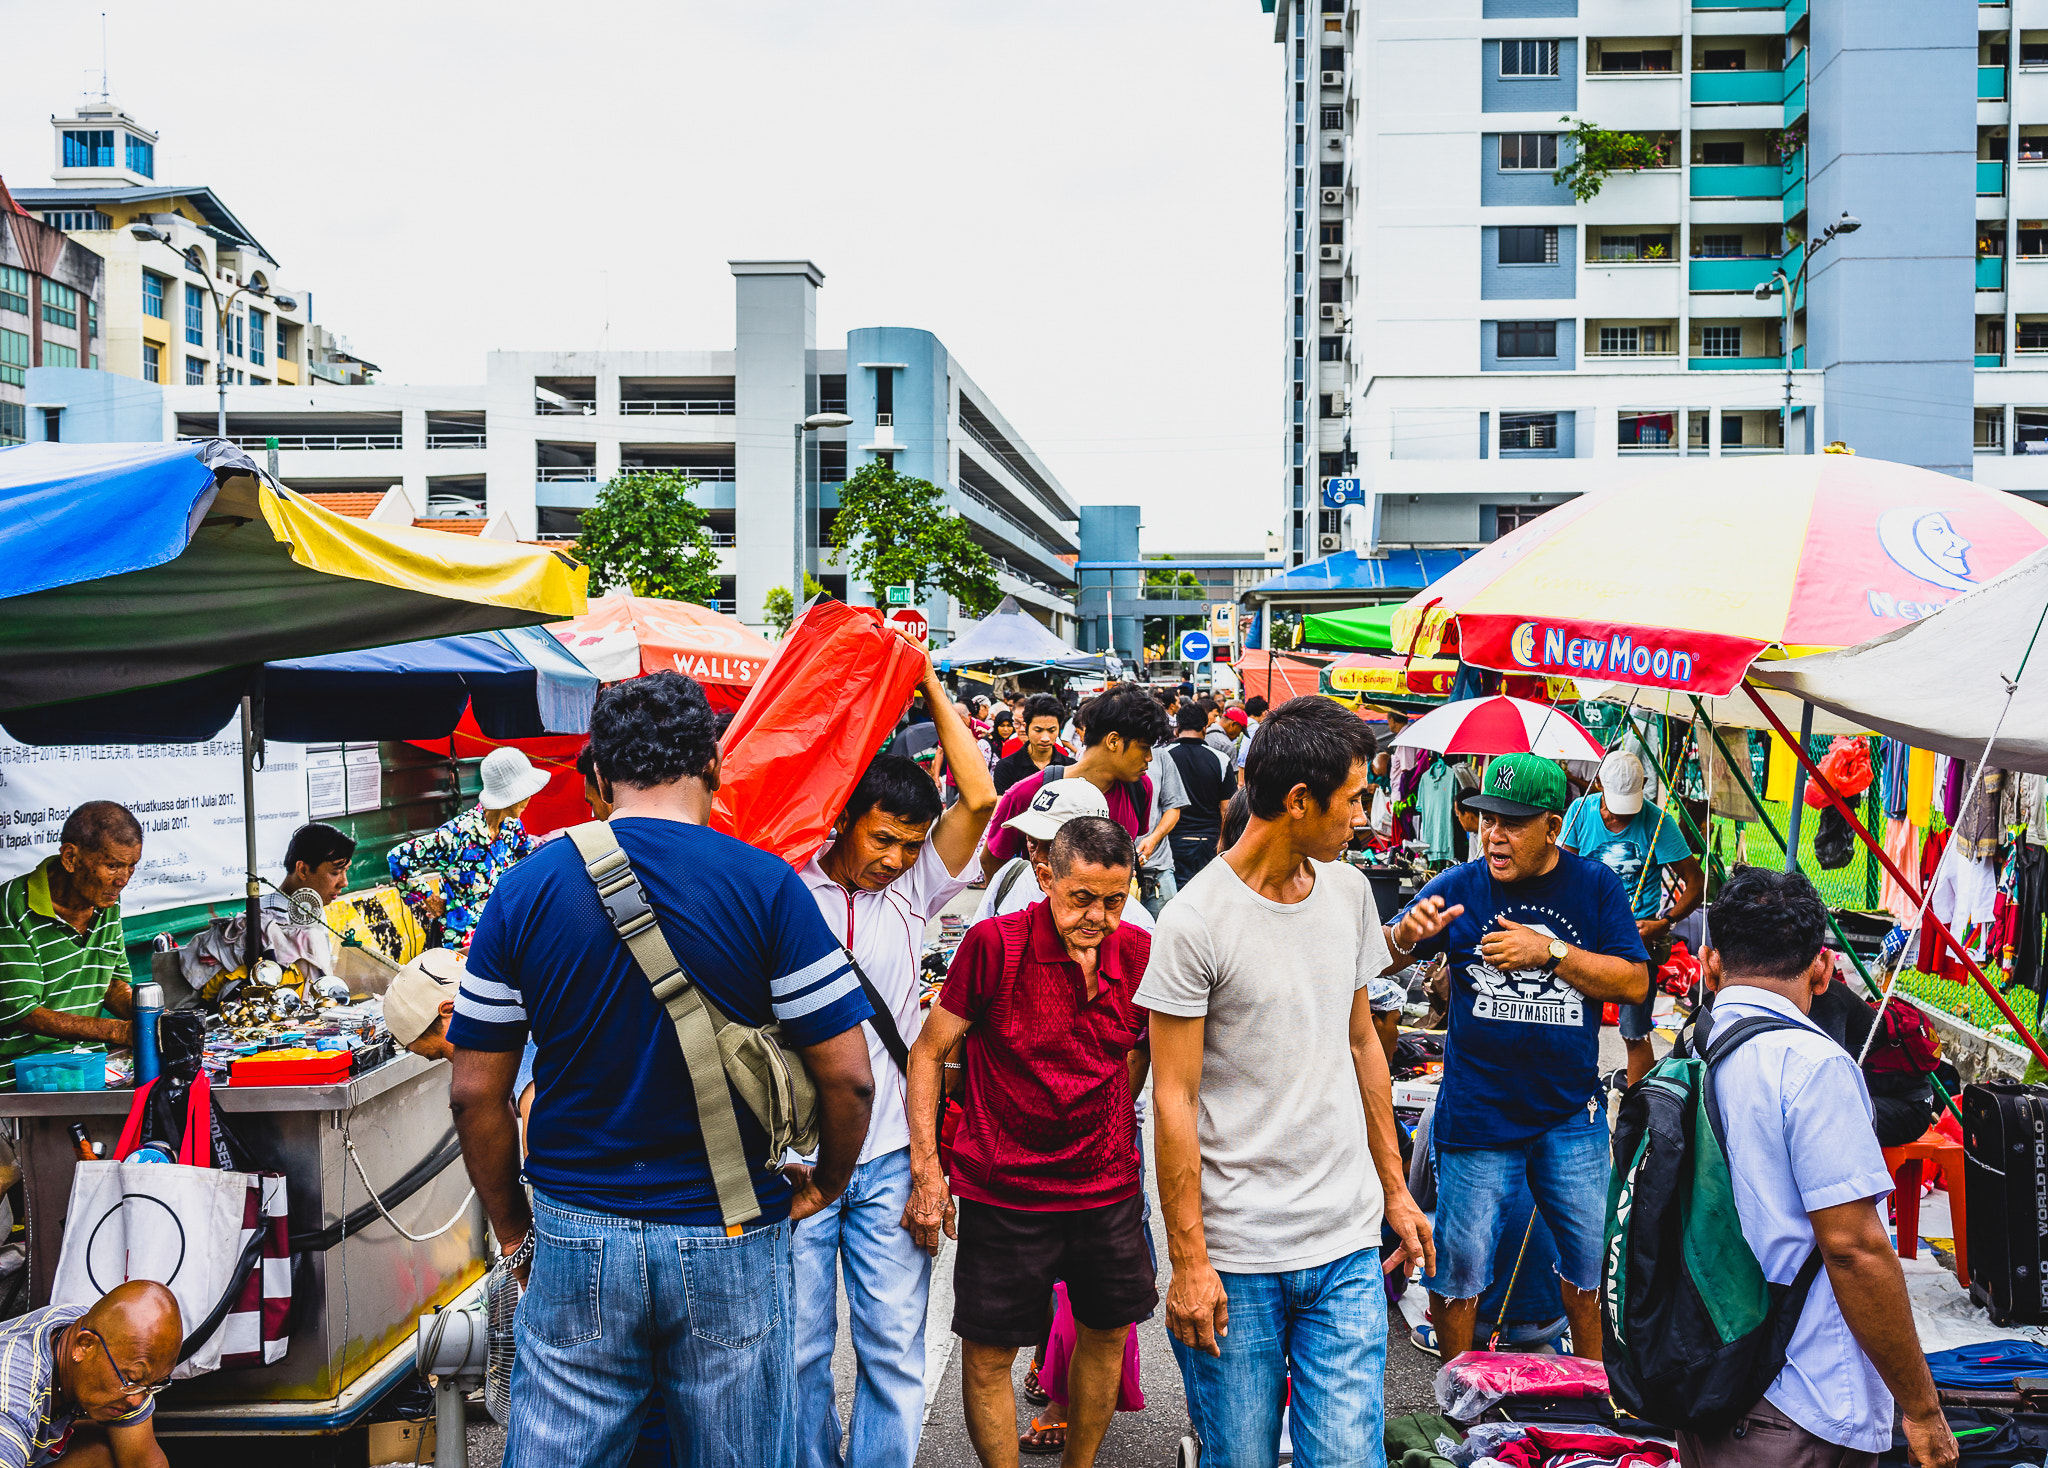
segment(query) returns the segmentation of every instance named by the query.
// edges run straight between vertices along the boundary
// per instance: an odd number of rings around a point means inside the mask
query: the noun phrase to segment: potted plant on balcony
[[[1634,172],[1668,166],[1673,139],[1606,129],[1587,119],[1575,124],[1565,138],[1573,154],[1571,161],[1553,172],[1554,181],[1570,189],[1578,203],[1589,202],[1598,195],[1614,171]],[[1568,115],[1560,120],[1569,123]]]

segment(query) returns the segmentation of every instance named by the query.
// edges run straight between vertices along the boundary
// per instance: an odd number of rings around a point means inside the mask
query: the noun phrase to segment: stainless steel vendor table
[[[350,1386],[408,1344],[419,1315],[453,1300],[484,1272],[485,1226],[480,1203],[462,1206],[469,1184],[459,1156],[390,1213],[405,1230],[424,1236],[463,1212],[455,1226],[427,1243],[411,1243],[377,1215],[328,1249],[295,1260],[297,1322],[285,1358],[269,1367],[213,1373],[178,1385],[160,1403],[160,1431],[184,1423],[231,1427],[239,1405],[296,1403],[292,1426],[303,1432],[342,1427],[373,1404]],[[450,1139],[449,1064],[403,1053],[345,1084],[214,1088],[218,1106],[261,1170],[282,1172],[288,1180],[291,1230],[294,1237],[330,1229],[369,1200],[344,1144],[351,1139],[371,1185],[383,1193]],[[19,1119],[32,1305],[46,1304],[58,1261],[76,1161],[68,1128],[78,1122],[111,1152],[134,1096],[125,1091],[0,1094],[0,1116]]]

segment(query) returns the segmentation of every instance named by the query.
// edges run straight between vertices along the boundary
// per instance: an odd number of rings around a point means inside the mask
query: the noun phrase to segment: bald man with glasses
[[[53,1304],[0,1324],[0,1468],[34,1468],[49,1463],[71,1468],[167,1468],[167,1458],[155,1439],[152,1419],[157,1395],[167,1387],[182,1344],[183,1328],[178,1303],[166,1287],[150,1281],[132,1281],[116,1287],[91,1307]]]

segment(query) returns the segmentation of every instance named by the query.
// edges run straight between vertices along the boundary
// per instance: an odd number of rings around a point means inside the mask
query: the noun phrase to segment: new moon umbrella
[[[1555,759],[1599,761],[1605,753],[1604,747],[1572,717],[1553,707],[1501,695],[1448,704],[1415,720],[1395,739],[1394,744],[1451,754],[1499,755],[1526,751]]]
[[[1775,647],[1794,654],[1854,645],[1913,622],[2048,544],[2048,507],[1947,475],[1852,455],[1679,461],[1643,483],[1589,492],[1486,547],[1405,604],[1393,623],[1393,646],[1427,656],[1454,642],[1463,661],[1492,669],[1600,679],[1703,695],[1728,694],[1758,656]]]

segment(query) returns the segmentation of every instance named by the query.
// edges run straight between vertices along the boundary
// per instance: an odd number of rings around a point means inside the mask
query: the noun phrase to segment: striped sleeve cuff
[[[448,1042],[465,1049],[503,1051],[523,1048],[527,1034],[528,1018],[518,991],[507,985],[471,974],[462,981],[455,1002],[455,1013],[448,1027]]]
[[[856,1026],[873,1013],[844,953],[836,948],[803,969],[770,982],[773,1013],[790,1043],[798,1046],[819,1043]]]

